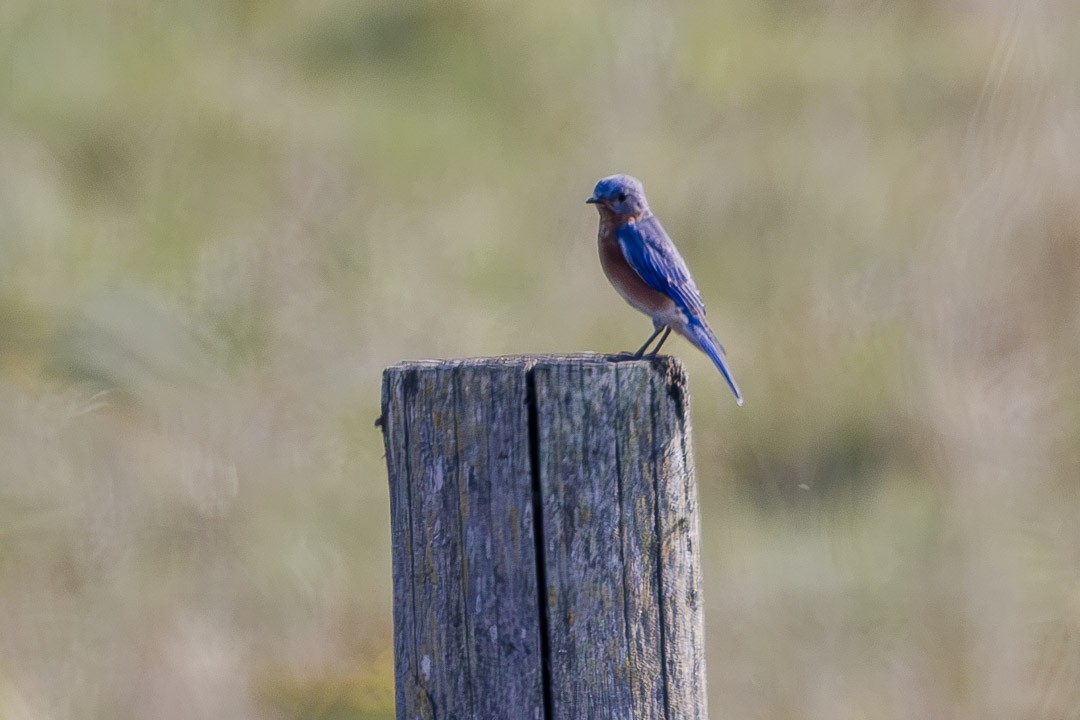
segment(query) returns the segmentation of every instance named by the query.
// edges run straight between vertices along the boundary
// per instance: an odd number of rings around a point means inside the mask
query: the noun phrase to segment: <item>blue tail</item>
[[[704,320],[692,318],[688,324],[689,339],[703,352],[709,357],[720,371],[733,393],[739,406],[743,405],[743,397],[726,363],[724,350],[715,335]]]

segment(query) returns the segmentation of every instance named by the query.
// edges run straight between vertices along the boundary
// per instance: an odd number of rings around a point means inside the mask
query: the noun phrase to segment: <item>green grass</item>
[[[1080,258],[1078,14],[1070,3],[764,2],[648,4],[547,2],[521,7],[490,2],[100,2],[10,0],[0,12],[0,599],[0,717],[391,717],[393,702],[387,495],[380,437],[374,428],[382,368],[402,358],[636,348],[650,328],[604,283],[594,251],[595,214],[582,203],[598,177],[621,170],[643,178],[653,206],[689,261],[748,402],[738,410],[704,357],[675,342],[690,371],[704,536],[710,707],[716,718],[1072,717],[1080,706],[1072,680],[1080,667],[1076,468],[1080,467]]]

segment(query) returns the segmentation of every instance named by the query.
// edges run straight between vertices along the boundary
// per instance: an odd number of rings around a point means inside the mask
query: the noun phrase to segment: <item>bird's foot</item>
[[[657,351],[654,351],[646,353],[641,351],[634,352],[628,351],[621,351],[612,355],[617,361],[646,360],[654,360],[657,356]]]

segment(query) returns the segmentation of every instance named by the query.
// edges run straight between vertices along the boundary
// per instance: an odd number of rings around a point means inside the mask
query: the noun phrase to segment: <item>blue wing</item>
[[[616,236],[627,262],[649,287],[670,297],[691,317],[702,317],[705,313],[705,305],[684,261],[656,218],[652,215],[637,222],[624,224],[616,230]]]

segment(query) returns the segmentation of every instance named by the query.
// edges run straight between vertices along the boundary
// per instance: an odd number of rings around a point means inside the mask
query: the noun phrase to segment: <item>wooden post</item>
[[[398,364],[384,372],[382,420],[390,480],[397,719],[404,720],[526,719],[531,720],[633,719],[702,720],[706,717],[698,526],[685,373],[680,363],[670,357],[635,361],[596,355],[508,357]]]

